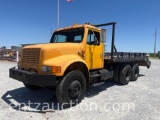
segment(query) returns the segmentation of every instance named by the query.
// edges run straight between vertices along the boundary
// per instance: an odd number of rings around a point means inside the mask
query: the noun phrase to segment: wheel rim
[[[130,79],[130,71],[128,70],[126,74],[126,80],[129,81]]]
[[[69,86],[68,91],[69,97],[72,99],[77,99],[81,93],[82,90],[81,85],[81,84],[78,80],[74,80]]]
[[[139,74],[139,72],[137,68],[135,71],[135,77],[137,78]]]

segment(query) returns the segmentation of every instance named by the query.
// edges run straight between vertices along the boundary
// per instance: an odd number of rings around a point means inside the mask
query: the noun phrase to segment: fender
[[[60,56],[53,58],[52,58],[43,62],[42,64],[46,66],[61,66],[61,73],[56,73],[56,76],[63,76],[64,73],[68,66],[72,64],[73,63],[77,62],[81,62],[85,64],[87,67],[88,68],[87,64],[86,63],[80,56],[74,55],[62,55],[64,56]]]

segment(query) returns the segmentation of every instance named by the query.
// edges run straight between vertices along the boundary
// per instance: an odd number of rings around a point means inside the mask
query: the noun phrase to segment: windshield
[[[84,34],[84,28],[72,28],[74,29],[69,29],[60,31],[54,32],[52,37],[50,43],[64,43],[65,42],[78,43],[82,42]]]

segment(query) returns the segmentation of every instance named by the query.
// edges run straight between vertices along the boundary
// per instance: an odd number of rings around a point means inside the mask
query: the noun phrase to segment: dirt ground
[[[105,84],[101,84],[97,86],[92,86],[86,94],[85,97],[81,103],[71,108],[64,109],[60,108],[60,107],[55,97],[55,93],[53,90],[43,89],[36,91],[30,91],[24,87],[23,83],[17,81],[9,78],[9,68],[16,66],[15,62],[0,61],[0,116],[0,120],[6,120],[10,119],[21,120],[28,120],[32,119],[37,120],[66,120],[68,119],[73,120],[77,119],[86,120],[95,120],[99,119],[104,120],[108,119],[109,120],[159,120],[160,118],[160,60],[151,60],[152,64],[150,70],[145,67],[140,67],[140,76],[138,80],[134,82],[130,82],[127,86],[122,86],[108,81],[107,80]]]

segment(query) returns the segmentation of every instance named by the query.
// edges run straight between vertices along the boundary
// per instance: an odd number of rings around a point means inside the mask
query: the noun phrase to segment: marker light
[[[61,71],[61,66],[52,66],[52,73],[60,73]]]

